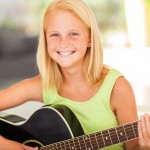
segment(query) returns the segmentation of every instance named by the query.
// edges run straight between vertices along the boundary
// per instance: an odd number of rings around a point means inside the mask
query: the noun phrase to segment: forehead
[[[45,18],[44,25],[45,29],[48,28],[56,27],[54,28],[59,27],[66,27],[64,26],[68,27],[70,26],[71,27],[75,27],[86,28],[87,30],[87,27],[83,21],[76,15],[73,12],[64,10],[55,10],[47,14]]]

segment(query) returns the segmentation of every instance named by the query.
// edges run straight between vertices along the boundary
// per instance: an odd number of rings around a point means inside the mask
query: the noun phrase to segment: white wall
[[[131,48],[127,49],[119,48],[109,49],[105,49],[104,54],[104,62],[109,65],[114,67],[123,73],[127,79],[128,79],[132,86],[135,94],[138,108],[139,111],[150,112],[150,68],[150,48],[146,48],[142,47],[140,48]]]

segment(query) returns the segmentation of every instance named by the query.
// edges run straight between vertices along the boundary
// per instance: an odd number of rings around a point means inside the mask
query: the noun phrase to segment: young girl
[[[48,7],[45,14],[40,34],[37,56],[37,61],[40,73],[38,76],[24,80],[13,86],[0,92],[0,110],[2,110],[17,106],[30,100],[40,101],[46,104],[53,104],[51,105],[59,104],[67,106],[75,113],[82,125],[85,134],[89,134],[93,132],[100,131],[105,129],[114,127],[118,125],[134,121],[138,119],[134,95],[130,84],[120,72],[103,64],[103,53],[101,45],[99,30],[94,16],[88,6],[81,0],[54,0]],[[1,136],[0,139],[0,149],[3,150],[27,150],[34,149],[29,147],[7,139]],[[130,150],[138,149],[138,140],[136,139],[125,143],[118,144],[105,148],[107,150],[121,150],[125,149]],[[140,135],[142,130],[141,129],[139,124]]]

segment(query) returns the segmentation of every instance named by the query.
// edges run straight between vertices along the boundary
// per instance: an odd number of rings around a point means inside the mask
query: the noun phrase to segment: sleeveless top
[[[71,109],[72,111],[76,116],[80,122],[85,134],[88,134],[107,129],[117,126],[118,124],[116,117],[113,113],[110,106],[110,98],[112,91],[113,88],[116,81],[119,77],[123,76],[120,72],[112,68],[111,68],[105,78],[102,84],[95,95],[90,99],[88,101],[82,102],[77,102],[63,97],[58,94],[56,88],[52,88],[48,90],[47,91],[44,87],[43,89],[43,93],[44,103],[47,105],[51,104],[52,105],[64,105]],[[113,145],[102,149],[106,150],[123,150],[124,148],[123,142],[119,144]]]

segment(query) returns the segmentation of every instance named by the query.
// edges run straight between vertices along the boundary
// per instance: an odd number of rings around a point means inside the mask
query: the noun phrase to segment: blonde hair
[[[54,86],[58,89],[61,87],[63,79],[60,69],[57,63],[53,61],[50,57],[48,53],[47,48],[45,33],[45,23],[46,18],[49,14],[57,9],[62,10],[68,11],[74,14],[75,15],[86,25],[90,32],[91,38],[91,47],[87,49],[87,51],[85,57],[83,73],[86,80],[89,84],[95,84],[99,82],[100,81],[100,77],[101,71],[103,67],[103,51],[101,45],[100,34],[98,26],[95,17],[89,7],[81,0],[53,0],[52,4],[51,2],[50,4],[46,10],[44,17],[43,22],[41,29],[39,38],[39,42],[37,52],[37,62],[39,70],[39,71],[44,82],[44,85],[48,88]]]

